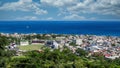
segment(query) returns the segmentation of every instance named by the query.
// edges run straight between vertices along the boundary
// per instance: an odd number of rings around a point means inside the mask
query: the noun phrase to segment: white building
[[[59,44],[55,41],[53,41],[53,45],[55,49],[58,49]]]
[[[83,44],[82,39],[76,39],[76,45],[80,45]]]
[[[58,49],[59,48],[59,44],[54,40],[55,41],[46,41],[46,44],[45,45],[50,47],[54,49]]]
[[[29,45],[29,42],[27,41],[22,41],[21,40],[20,45],[23,46]]]

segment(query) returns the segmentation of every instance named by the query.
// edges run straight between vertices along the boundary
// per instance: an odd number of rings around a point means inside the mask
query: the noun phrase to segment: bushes
[[[78,48],[76,51],[77,55],[82,56],[86,57],[84,56],[88,55],[88,52],[82,49]]]
[[[30,51],[23,54],[23,56],[14,56],[14,57],[12,56],[8,58],[9,57],[3,57],[5,58],[1,57],[0,60],[0,67],[11,68],[116,68],[114,67],[118,68],[120,67],[119,63],[119,59],[113,60],[115,61],[111,60],[105,61],[104,59],[104,62],[102,58],[97,58],[96,60],[92,59],[91,59],[84,57],[84,54],[81,58],[81,56],[78,56],[72,53],[69,49],[65,48],[66,49],[62,51],[62,52],[58,50],[54,50],[52,51],[49,49],[43,49],[45,50],[41,52],[37,51]],[[83,51],[79,50],[80,52],[80,54],[82,54],[81,52]],[[111,61],[113,62],[110,62]]]
[[[118,68],[120,67],[119,63],[119,59],[113,60],[108,60],[104,61],[106,60],[103,61],[103,59],[99,58],[95,60],[93,59],[89,59],[85,57],[81,56],[83,57],[77,56],[67,49],[66,49],[61,52],[58,50],[54,50],[52,51],[48,49],[46,49],[42,52],[36,51],[31,51],[24,53],[24,56],[22,56],[12,57],[11,59],[5,58],[3,59],[3,57],[1,58],[0,59],[2,59],[0,62],[1,66],[0,64],[1,67],[6,67],[7,65],[7,68]],[[111,61],[113,62],[110,62]]]

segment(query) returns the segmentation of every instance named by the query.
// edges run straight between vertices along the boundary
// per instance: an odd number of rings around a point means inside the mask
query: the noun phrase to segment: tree
[[[0,36],[0,49],[4,49],[5,46],[9,44],[9,39],[8,41],[7,37],[3,36]]]
[[[79,60],[75,60],[73,64],[75,68],[84,68],[85,66],[84,65],[84,61],[81,59],[77,59]]]
[[[70,45],[73,46],[77,46],[75,42],[71,42]]]
[[[10,42],[9,37],[1,36],[0,37],[0,68],[3,67],[1,68],[6,68],[7,64],[8,63],[11,56],[15,55],[16,52],[15,51],[7,50],[6,50],[5,46],[7,46]]]
[[[80,56],[84,56],[88,55],[88,52],[82,49],[78,48],[76,51],[76,54]]]

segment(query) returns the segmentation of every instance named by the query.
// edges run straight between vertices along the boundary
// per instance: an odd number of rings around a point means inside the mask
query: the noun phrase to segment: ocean
[[[50,33],[59,34],[82,34],[97,35],[107,35],[116,36],[120,36],[120,21],[0,21],[0,33],[26,33],[24,34],[31,33],[46,34],[52,34]]]

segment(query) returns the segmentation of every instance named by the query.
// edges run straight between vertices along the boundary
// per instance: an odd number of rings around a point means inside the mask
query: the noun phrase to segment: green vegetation
[[[77,46],[75,42],[71,42],[70,45],[71,46]]]
[[[5,46],[9,44],[9,39],[8,41],[7,37],[3,36],[0,36],[0,49],[4,49]]]
[[[7,50],[6,50],[5,46],[9,44],[10,42],[9,37],[1,36],[0,34],[0,68],[6,68],[7,64],[9,63],[10,57],[14,56],[16,52],[17,51]]]
[[[34,68],[32,67],[37,68],[118,68],[120,67],[119,62],[120,59],[112,60],[104,60],[104,58],[102,59],[93,59],[85,57],[77,56],[70,51],[70,50],[66,48],[61,52],[59,51],[61,50],[55,50],[51,51],[49,48],[45,48],[43,52],[35,51],[29,51],[23,54],[25,55],[21,57],[14,57],[9,61],[9,65],[6,65],[10,68]]]
[[[85,56],[88,55],[88,52],[83,50],[83,49],[78,48],[76,51],[77,55],[81,56]]]
[[[44,46],[43,45],[37,44],[35,45],[29,45],[23,46],[19,46],[17,47],[21,50],[25,50],[28,51],[31,50],[29,51],[33,50],[37,50],[42,49],[40,48]]]
[[[120,68],[120,58],[114,60],[106,59],[101,56],[96,56],[95,54],[94,58],[95,57],[94,59],[91,55],[91,57],[86,57],[87,53],[86,51],[80,49],[76,50],[76,53],[80,54],[78,55],[77,55],[71,52],[68,48],[64,48],[63,51],[58,50],[60,49],[54,50],[49,49],[51,48],[44,47],[41,45],[33,45],[23,46],[19,46],[20,49],[25,50],[31,50],[21,54],[23,55],[21,56],[14,56],[16,55],[16,51],[8,50],[4,47],[7,45],[11,42],[11,38],[3,36],[0,35],[0,68]],[[41,47],[42,51],[38,51],[38,49],[40,49]]]

